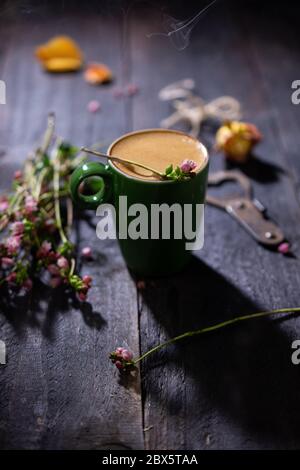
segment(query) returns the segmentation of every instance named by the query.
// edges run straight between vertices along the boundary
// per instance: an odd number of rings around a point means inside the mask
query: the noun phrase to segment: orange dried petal
[[[35,53],[36,57],[42,62],[46,61],[53,58],[66,57],[76,59],[82,61],[83,56],[81,50],[73,39],[67,36],[56,36],[48,41],[48,42],[36,48]]]
[[[109,67],[104,64],[98,63],[92,63],[87,66],[87,67],[84,74],[84,77],[87,82],[91,84],[99,84],[111,81],[113,77],[112,72]]]
[[[82,65],[82,63],[80,59],[69,57],[55,57],[57,58],[52,58],[44,62],[43,63],[45,69],[49,72],[59,73],[62,72],[67,72],[76,71],[80,69]]]

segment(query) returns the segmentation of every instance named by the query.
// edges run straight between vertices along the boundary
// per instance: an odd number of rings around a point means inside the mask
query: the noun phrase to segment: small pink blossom
[[[90,113],[95,113],[101,109],[101,106],[99,101],[97,100],[92,100],[88,103],[87,108]]]
[[[115,364],[118,369],[121,370],[125,371],[130,368],[134,367],[133,354],[133,353],[125,348],[121,347],[117,347],[116,350],[112,352],[109,356],[113,364]]]
[[[8,257],[3,257],[1,260],[1,264],[2,268],[6,269],[6,268],[10,267],[14,264],[14,260]]]
[[[18,171],[15,171],[14,175],[14,179],[16,180],[20,180],[22,178],[22,174],[21,170],[16,170]]]
[[[57,263],[58,267],[62,269],[68,269],[69,265],[69,263],[67,259],[63,256],[62,256],[58,258]]]
[[[52,247],[51,243],[45,240],[46,241],[43,241],[40,247],[37,252],[37,257],[39,258],[43,258],[47,257],[52,249]]]
[[[10,284],[15,282],[16,280],[17,275],[16,272],[13,272],[9,274],[6,278],[7,282]]]
[[[21,239],[20,236],[12,236],[6,239],[6,247],[8,255],[15,255],[18,251],[20,247],[21,243]]]
[[[132,83],[127,85],[126,90],[127,96],[132,96],[136,95],[139,91],[139,87],[135,84]]]
[[[183,173],[189,173],[197,167],[197,163],[192,160],[188,160],[186,159],[181,163],[180,168]]]
[[[60,275],[60,271],[57,265],[53,264],[49,264],[47,268],[50,273],[54,276],[58,276]]]
[[[122,354],[121,352],[122,358],[126,361],[131,361],[133,357],[133,356],[132,352],[128,351],[127,349],[123,349]]]
[[[31,214],[37,211],[37,201],[30,195],[25,197],[25,210],[26,214],[30,215]]]
[[[290,251],[290,244],[288,242],[284,242],[280,244],[277,249],[278,249],[278,252],[282,254],[288,254]]]
[[[0,200],[0,213],[2,213],[6,211],[9,206],[8,200],[7,199],[4,199]]]
[[[12,231],[13,235],[22,235],[24,231],[24,223],[19,221],[12,223]]]
[[[81,252],[81,256],[87,259],[91,259],[92,257],[92,251],[90,247],[87,246],[83,248]]]
[[[51,287],[54,288],[58,287],[62,282],[62,278],[57,276],[57,277],[55,276],[51,278],[50,283]]]
[[[90,287],[92,281],[92,277],[88,275],[84,275],[82,279],[83,283],[88,287]]]

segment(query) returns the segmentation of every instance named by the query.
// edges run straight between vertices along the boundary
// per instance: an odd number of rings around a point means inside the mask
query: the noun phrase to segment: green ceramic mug
[[[185,248],[187,240],[184,235],[180,238],[174,237],[174,231],[171,226],[170,239],[165,239],[160,232],[159,239],[145,238],[133,239],[129,237],[121,239],[119,229],[119,217],[125,215],[120,212],[120,196],[127,196],[127,206],[129,207],[133,204],[143,204],[148,210],[151,215],[151,204],[166,204],[170,206],[176,203],[183,208],[185,204],[189,204],[192,209],[193,227],[197,229],[196,206],[200,204],[204,204],[208,172],[208,156],[206,148],[200,144],[204,159],[204,163],[195,176],[187,181],[179,181],[169,180],[163,181],[143,180],[122,172],[110,159],[106,165],[100,162],[87,162],[75,169],[71,177],[70,186],[72,198],[76,205],[85,209],[95,209],[103,203],[110,203],[114,205],[116,216],[116,232],[121,251],[128,267],[135,272],[142,275],[168,275],[179,271],[189,262],[191,255],[191,251]],[[98,191],[91,195],[84,195],[78,189],[85,179],[96,175],[100,181]],[[111,144],[107,152],[109,156],[115,144],[127,136],[138,132],[143,133],[148,131],[143,130],[124,135]],[[128,224],[131,218],[128,216]],[[149,132],[154,130],[149,128]]]

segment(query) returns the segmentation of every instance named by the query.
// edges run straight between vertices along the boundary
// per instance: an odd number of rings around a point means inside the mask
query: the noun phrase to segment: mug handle
[[[86,162],[75,169],[71,176],[70,183],[70,190],[72,198],[75,204],[85,209],[96,209],[100,204],[108,201],[112,194],[112,178],[113,176],[111,172],[110,167],[99,162]],[[87,178],[92,176],[96,176],[100,177],[100,181],[101,187],[97,193],[90,195],[85,195],[79,192],[79,188],[82,182]]]

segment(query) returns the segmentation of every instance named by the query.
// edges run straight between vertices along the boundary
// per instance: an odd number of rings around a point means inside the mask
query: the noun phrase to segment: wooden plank
[[[145,433],[146,447],[154,449],[257,449],[298,448],[300,439],[297,424],[300,411],[297,395],[299,380],[296,368],[290,363],[291,342],[300,335],[299,320],[293,319],[284,323],[267,320],[233,328],[222,333],[192,340],[160,353],[145,363],[142,367]],[[295,236],[294,226],[299,218],[299,208],[289,176],[277,169],[286,165],[279,148],[280,138],[270,118],[276,107],[267,101],[265,85],[262,81],[247,40],[237,23],[238,19],[232,20],[227,5],[219,4],[197,26],[193,32],[190,45],[182,52],[177,52],[165,37],[154,37],[149,40],[146,35],[157,27],[157,15],[148,13],[135,22],[132,41],[135,46],[135,54],[132,62],[133,80],[142,85],[141,95],[134,101],[133,122],[135,128],[156,127],[168,111],[167,105],[157,101],[157,93],[162,86],[178,79],[191,76],[195,78],[201,96],[208,100],[223,94],[232,94],[242,101],[245,118],[258,124],[266,138],[258,149],[257,158],[244,170],[252,177],[256,194],[275,216],[291,239]],[[224,213],[209,207],[206,212],[205,245],[186,272],[172,278],[149,281],[141,292],[139,302],[141,333],[141,350],[145,351],[165,339],[190,329],[211,324],[233,316],[270,308],[299,305],[299,261],[295,258],[285,258],[259,246]],[[212,152],[211,169],[223,168],[222,158]],[[211,130],[204,133],[205,143],[212,143]],[[275,56],[279,63],[289,51],[283,49],[282,56]],[[294,249],[297,257],[298,249],[296,245]]]
[[[135,285],[128,273],[115,241],[99,242],[95,236],[95,227],[82,222],[77,229],[78,251],[85,245],[91,245],[95,254],[95,260],[83,266],[82,272],[91,274],[94,279],[88,304],[71,303],[58,292],[53,292],[40,287],[35,290],[28,305],[21,301],[14,308],[1,300],[1,322],[0,337],[7,343],[8,363],[0,368],[0,448],[60,449],[143,448],[142,417],[139,374],[134,381],[120,385],[117,372],[108,360],[109,351],[126,341],[135,352],[139,351],[138,323]],[[55,111],[57,118],[57,131],[65,138],[79,145],[103,141],[107,144],[126,130],[126,111],[122,102],[115,103],[109,88],[97,88],[86,85],[81,74],[53,76],[43,73],[33,57],[34,47],[58,32],[68,34],[78,40],[88,60],[100,60],[111,66],[116,76],[121,78],[120,40],[118,18],[82,15],[75,17],[43,17],[43,21],[37,25],[33,20],[11,24],[10,34],[11,46],[1,73],[7,83],[8,101],[5,109],[1,108],[1,144],[6,151],[1,160],[1,185],[7,185],[12,173],[43,131],[48,111]],[[102,112],[94,115],[87,112],[86,105],[90,99],[99,99],[102,105]]]

